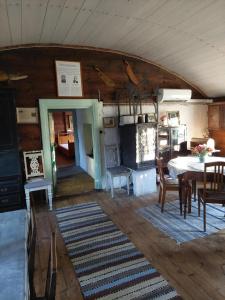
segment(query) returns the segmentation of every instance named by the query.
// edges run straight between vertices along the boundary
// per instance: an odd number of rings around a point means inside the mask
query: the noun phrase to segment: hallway
[[[56,189],[55,198],[61,198],[74,196],[79,195],[90,192],[94,190],[94,182],[93,178],[86,173],[82,168],[74,166],[75,165],[72,165],[68,166],[62,167],[57,170],[57,182]]]

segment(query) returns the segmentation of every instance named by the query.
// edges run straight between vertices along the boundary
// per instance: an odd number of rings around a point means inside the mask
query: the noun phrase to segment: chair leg
[[[206,231],[206,204],[204,201],[203,206],[203,217],[204,227],[204,231]]]
[[[164,208],[165,198],[166,192],[165,188],[163,189],[162,189],[161,204],[161,211],[163,214]]]
[[[27,208],[28,215],[30,215],[30,191],[27,189],[25,189],[26,204]]]
[[[158,203],[161,203],[162,192],[162,188],[160,184],[159,195]]]
[[[52,187],[50,186],[49,185],[47,189],[48,191],[48,195],[49,209],[52,210]]]
[[[179,190],[179,195],[180,209],[180,215],[182,215],[183,211],[183,200],[182,185],[182,177],[178,176],[179,182],[179,188],[178,192]]]
[[[113,177],[110,173],[109,181],[110,179],[111,196],[111,198],[114,198],[114,190],[113,181]]]
[[[200,195],[198,193],[198,217],[200,217],[200,210],[201,212],[200,205],[201,205],[200,200]]]
[[[127,192],[129,196],[130,191],[129,193],[130,180],[130,176],[128,176],[130,175],[126,176],[127,184]]]

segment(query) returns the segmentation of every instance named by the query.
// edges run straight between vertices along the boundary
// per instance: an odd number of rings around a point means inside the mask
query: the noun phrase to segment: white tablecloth
[[[172,178],[176,178],[178,176],[176,175],[182,174],[188,171],[200,172],[204,172],[204,163],[200,163],[199,160],[200,159],[196,156],[187,156],[183,157],[178,157],[174,159],[171,159],[168,163],[168,167],[169,173]],[[221,157],[207,156],[205,162],[225,161],[225,157]]]

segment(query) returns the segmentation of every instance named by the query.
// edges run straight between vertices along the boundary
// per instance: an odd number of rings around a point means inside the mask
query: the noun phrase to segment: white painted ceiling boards
[[[0,0],[0,46],[2,47],[25,44],[56,44],[89,46],[112,49],[134,54],[149,60],[177,74],[201,89],[209,97],[225,96],[225,0]]]

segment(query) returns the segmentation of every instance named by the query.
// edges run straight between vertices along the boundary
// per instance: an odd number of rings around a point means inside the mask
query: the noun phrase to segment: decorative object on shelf
[[[83,91],[81,73],[81,67],[80,62],[59,61],[55,61],[56,67],[57,86],[58,96],[67,97],[83,97]]]
[[[145,115],[145,123],[151,123],[154,122],[152,123],[156,122],[156,117],[155,113],[149,113]]]
[[[32,108],[25,108],[17,107],[16,109],[17,119],[17,123],[22,124],[37,124],[38,122],[38,109],[34,107]]]
[[[204,138],[208,138],[209,136],[209,132],[208,128],[204,128],[203,130],[202,128],[202,134]]]
[[[160,116],[160,121],[161,125],[166,126],[168,126],[168,122],[167,115],[164,115]]]
[[[199,162],[201,163],[205,162],[205,160],[206,156],[207,156],[212,153],[213,150],[210,148],[206,146],[208,145],[204,144],[199,144],[199,145],[193,148],[192,149],[192,154],[198,156],[199,158]]]
[[[106,128],[112,128],[116,126],[116,124],[115,117],[104,117],[103,120],[103,126]]]
[[[167,114],[168,126],[179,126],[180,124],[180,116],[179,111],[168,111]]]
[[[116,85],[114,81],[107,75],[97,66],[93,66],[94,70],[97,71],[98,75],[100,78],[106,85],[107,86],[111,88],[115,88]]]

